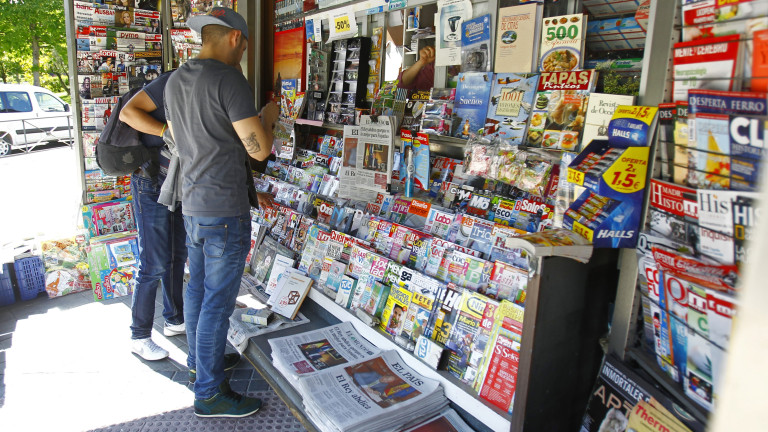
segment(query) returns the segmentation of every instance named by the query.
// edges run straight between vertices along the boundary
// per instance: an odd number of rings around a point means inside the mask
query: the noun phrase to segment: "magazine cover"
[[[531,117],[532,109],[538,86],[539,75],[527,74],[502,73],[494,76],[486,118],[483,132],[486,137],[492,138],[496,137],[502,140],[505,144],[514,145],[523,144],[529,122],[534,126],[534,121]],[[539,122],[542,116],[538,116]]]
[[[616,109],[620,105],[634,105],[635,96],[609,94],[603,93],[591,93],[589,96],[581,141],[581,146],[575,150],[578,151],[587,146],[593,139],[608,140],[608,125]]]
[[[630,414],[634,406],[641,401],[649,401],[653,398],[675,413],[675,417],[693,431],[700,432],[705,431],[705,426],[699,422],[678,403],[656,389],[650,382],[639,375],[613,356],[609,355],[605,359],[584,415],[580,432],[617,431],[623,431],[627,430]]]
[[[470,20],[464,21],[461,25],[461,72],[487,72],[491,71],[491,56],[490,27],[491,15],[487,14]]]
[[[459,311],[453,324],[450,337],[445,347],[450,350],[447,369],[450,373],[462,381],[472,383],[477,372],[475,368],[469,369],[473,342],[480,328],[480,324],[488,299],[484,295],[468,291],[464,291],[458,307]]]
[[[493,74],[489,73],[474,72],[472,73],[460,73],[458,79],[458,84],[456,92],[455,113],[455,121],[457,125],[454,129],[454,136],[460,138],[468,139],[471,135],[482,135],[482,132],[488,108],[488,102],[492,84]]]
[[[734,262],[741,268],[745,263],[755,262],[750,258],[754,255],[750,253],[749,243],[755,239],[754,231],[760,219],[754,209],[757,204],[753,198],[739,196],[732,204],[734,235]]]
[[[731,35],[674,44],[673,57],[673,77],[674,81],[673,100],[687,100],[689,90],[698,88],[729,91],[738,89],[733,78],[738,75],[740,67],[740,34]]]
[[[447,343],[452,332],[452,328],[461,302],[463,289],[450,284],[440,293],[435,303],[435,310],[427,324],[432,330],[431,339],[443,345]]]
[[[381,315],[381,323],[379,327],[381,330],[393,336],[399,335],[404,326],[407,313],[412,297],[412,293],[407,288],[401,287],[396,287],[391,290]]]
[[[539,57],[541,22],[541,14],[544,6],[534,1],[527,4],[500,8],[498,12],[498,21],[496,33],[495,58],[494,70],[498,73],[508,73],[512,72],[525,73],[538,71],[538,66],[534,63]]]
[[[582,14],[557,16],[544,19],[541,35],[541,43],[539,63],[539,71],[544,72],[556,72],[573,71],[581,68],[583,63],[583,53],[587,16]]]
[[[103,203],[90,204],[83,207],[83,213],[84,225],[91,237],[101,236],[101,235],[117,233],[134,230],[136,229],[132,203],[125,198]]]
[[[575,151],[578,147],[585,120],[589,95],[594,90],[596,81],[596,72],[592,70],[581,70],[572,72],[566,72],[542,73],[538,85],[538,91],[534,104],[533,111],[527,137],[527,143],[532,146],[537,147]]]
[[[517,381],[519,362],[520,339],[522,330],[515,326],[497,326],[488,344],[490,350],[486,351],[488,357],[487,361],[487,370],[480,385],[479,396],[501,409],[508,412],[512,410]]]

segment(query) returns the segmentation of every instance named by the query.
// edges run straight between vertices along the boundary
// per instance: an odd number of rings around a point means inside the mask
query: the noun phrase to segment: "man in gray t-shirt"
[[[277,106],[271,102],[259,114],[255,108],[249,85],[238,67],[247,46],[248,30],[244,19],[231,9],[216,7],[206,15],[193,16],[188,22],[191,29],[201,34],[202,46],[199,56],[182,65],[168,80],[165,93],[168,126],[177,144],[181,172],[182,206],[187,236],[190,276],[184,300],[184,315],[189,348],[188,363],[191,379],[194,375],[195,414],[201,417],[241,417],[255,413],[261,406],[260,400],[239,395],[231,390],[224,373],[224,354],[229,317],[233,311],[250,243],[250,206],[248,196],[248,182],[252,182],[247,163],[247,155],[264,161],[271,153],[273,135],[271,131],[278,114]],[[269,194],[260,194],[258,198],[260,206],[272,206]]]

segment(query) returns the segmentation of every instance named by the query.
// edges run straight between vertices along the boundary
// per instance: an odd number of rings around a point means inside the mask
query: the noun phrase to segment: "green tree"
[[[46,86],[59,91],[64,91],[68,88],[66,30],[65,26],[64,5],[63,0],[0,0],[0,54],[0,78],[4,82],[18,82],[31,79],[33,84]]]

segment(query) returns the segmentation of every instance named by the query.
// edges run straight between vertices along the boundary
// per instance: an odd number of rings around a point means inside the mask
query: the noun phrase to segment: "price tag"
[[[616,109],[612,118],[633,118],[641,121],[648,125],[652,123],[653,119],[658,111],[658,107],[640,106],[618,106]]]
[[[582,186],[584,182],[584,173],[571,168],[568,168],[567,179],[568,182],[578,184],[576,185]]]
[[[649,152],[649,147],[629,147],[621,156],[602,176],[605,183],[614,190],[623,193],[633,193],[644,189],[646,180],[647,163]]]
[[[586,238],[588,241],[593,242],[593,235],[594,231],[582,224],[574,220],[572,231]]]

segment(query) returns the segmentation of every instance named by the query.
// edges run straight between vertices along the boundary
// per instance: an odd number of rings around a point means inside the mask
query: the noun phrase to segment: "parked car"
[[[45,88],[22,84],[0,84],[0,157],[9,154],[13,148],[25,148],[30,149],[35,146],[53,141],[61,141],[71,144],[73,140],[73,131],[74,123],[70,106]]]

